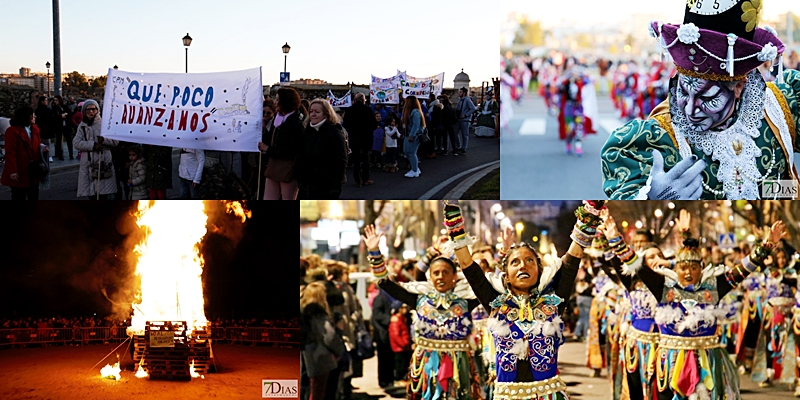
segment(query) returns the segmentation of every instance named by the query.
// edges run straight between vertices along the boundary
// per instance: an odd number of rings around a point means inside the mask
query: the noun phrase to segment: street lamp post
[[[188,48],[192,42],[192,38],[190,37],[188,33],[182,39],[184,47],[185,45],[186,55],[185,61],[186,63],[185,68],[185,72],[188,73]]]
[[[49,61],[47,62],[46,63],[47,73],[47,77],[46,81],[48,96],[49,97],[51,93],[50,92],[50,85],[49,81],[50,77],[50,69],[51,65]]]
[[[288,54],[291,48],[288,44],[288,42],[287,41],[283,47],[282,45],[282,50],[285,56],[284,71],[284,73],[287,72],[286,69],[286,65]]]

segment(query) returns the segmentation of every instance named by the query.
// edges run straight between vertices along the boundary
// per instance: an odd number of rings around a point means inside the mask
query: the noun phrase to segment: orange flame
[[[141,286],[133,305],[134,313],[128,334],[144,335],[145,321],[187,321],[188,329],[187,334],[191,334],[192,328],[208,325],[204,312],[204,302],[201,278],[204,262],[198,250],[198,245],[206,233],[207,218],[203,201],[142,201],[138,203],[137,224],[145,231],[145,239],[133,249],[139,256],[135,272],[140,278]]]
[[[112,366],[108,364],[101,369],[101,377],[108,378],[112,378],[116,380],[120,380],[120,372],[119,361]]]
[[[190,365],[190,374],[192,378],[195,378],[200,377],[204,380],[204,376],[199,374],[195,370],[194,364],[194,360],[193,359]]]
[[[243,224],[247,219],[252,217],[252,212],[248,210],[245,210],[241,203],[237,201],[226,202],[226,208],[228,213],[232,213],[238,217],[242,219]]]

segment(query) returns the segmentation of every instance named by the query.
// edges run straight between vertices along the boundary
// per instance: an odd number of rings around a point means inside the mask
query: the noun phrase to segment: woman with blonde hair
[[[421,172],[418,166],[418,158],[417,153],[420,143],[419,136],[426,125],[425,120],[422,116],[422,111],[421,106],[418,100],[415,96],[411,96],[405,99],[405,104],[402,115],[402,122],[406,132],[407,141],[404,142],[404,152],[411,166],[411,170],[404,176],[412,178],[419,177]]]
[[[301,350],[303,367],[310,380],[310,395],[309,400],[320,400],[326,397],[326,388],[332,385],[331,390],[335,391],[338,379],[337,361],[344,351],[344,345],[342,340],[335,330],[330,309],[326,297],[326,288],[323,282],[313,282],[308,284],[302,292],[300,298],[301,322]],[[329,375],[335,375],[333,381],[328,384]]]
[[[344,182],[348,155],[348,148],[340,118],[333,110],[329,102],[323,99],[315,99],[310,103],[303,142],[296,167],[300,190],[300,199],[338,199]]]

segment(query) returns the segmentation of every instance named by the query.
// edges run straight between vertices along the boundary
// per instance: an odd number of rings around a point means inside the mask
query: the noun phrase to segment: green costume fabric
[[[645,120],[634,120],[615,130],[606,141],[601,153],[601,165],[603,176],[603,188],[607,196],[613,200],[628,200],[635,199],[641,188],[645,186],[650,175],[653,159],[650,151],[660,151],[664,159],[664,170],[668,171],[682,159],[674,138],[652,116]],[[767,179],[792,179],[785,154],[778,139],[766,120],[762,117],[759,136],[754,141],[761,151],[761,156],[755,162],[762,176],[767,172],[774,150],[776,162]],[[800,152],[797,138],[800,134],[800,71],[787,69],[784,73],[784,84],[776,84],[785,99],[794,122],[794,130],[790,132],[793,144],[787,144],[791,157],[793,152]],[[692,153],[707,164],[702,174],[704,183],[716,190],[722,190],[722,184],[716,179],[720,162],[712,160],[711,156],[692,146]],[[725,194],[718,195],[705,189],[700,199],[725,199]]]

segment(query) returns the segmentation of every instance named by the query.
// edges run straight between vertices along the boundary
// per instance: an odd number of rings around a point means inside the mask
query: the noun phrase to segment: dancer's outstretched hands
[[[377,234],[374,224],[370,224],[365,227],[365,235],[361,236],[363,241],[367,247],[371,251],[375,251],[379,250],[380,238],[385,234]]]
[[[768,241],[773,244],[777,244],[780,240],[782,236],[785,229],[785,225],[780,219],[771,226],[768,238]]]
[[[679,162],[668,172],[664,172],[664,162],[663,157],[660,152],[655,150],[651,152],[653,159],[653,163],[651,171],[651,188],[648,194],[648,199],[655,200],[696,200],[700,198],[703,192],[702,179],[702,172],[705,168],[706,164],[704,160],[696,160],[695,156],[686,158]]]
[[[690,228],[691,219],[691,215],[686,209],[680,209],[679,217],[675,219],[675,227],[680,231],[688,231]]]

